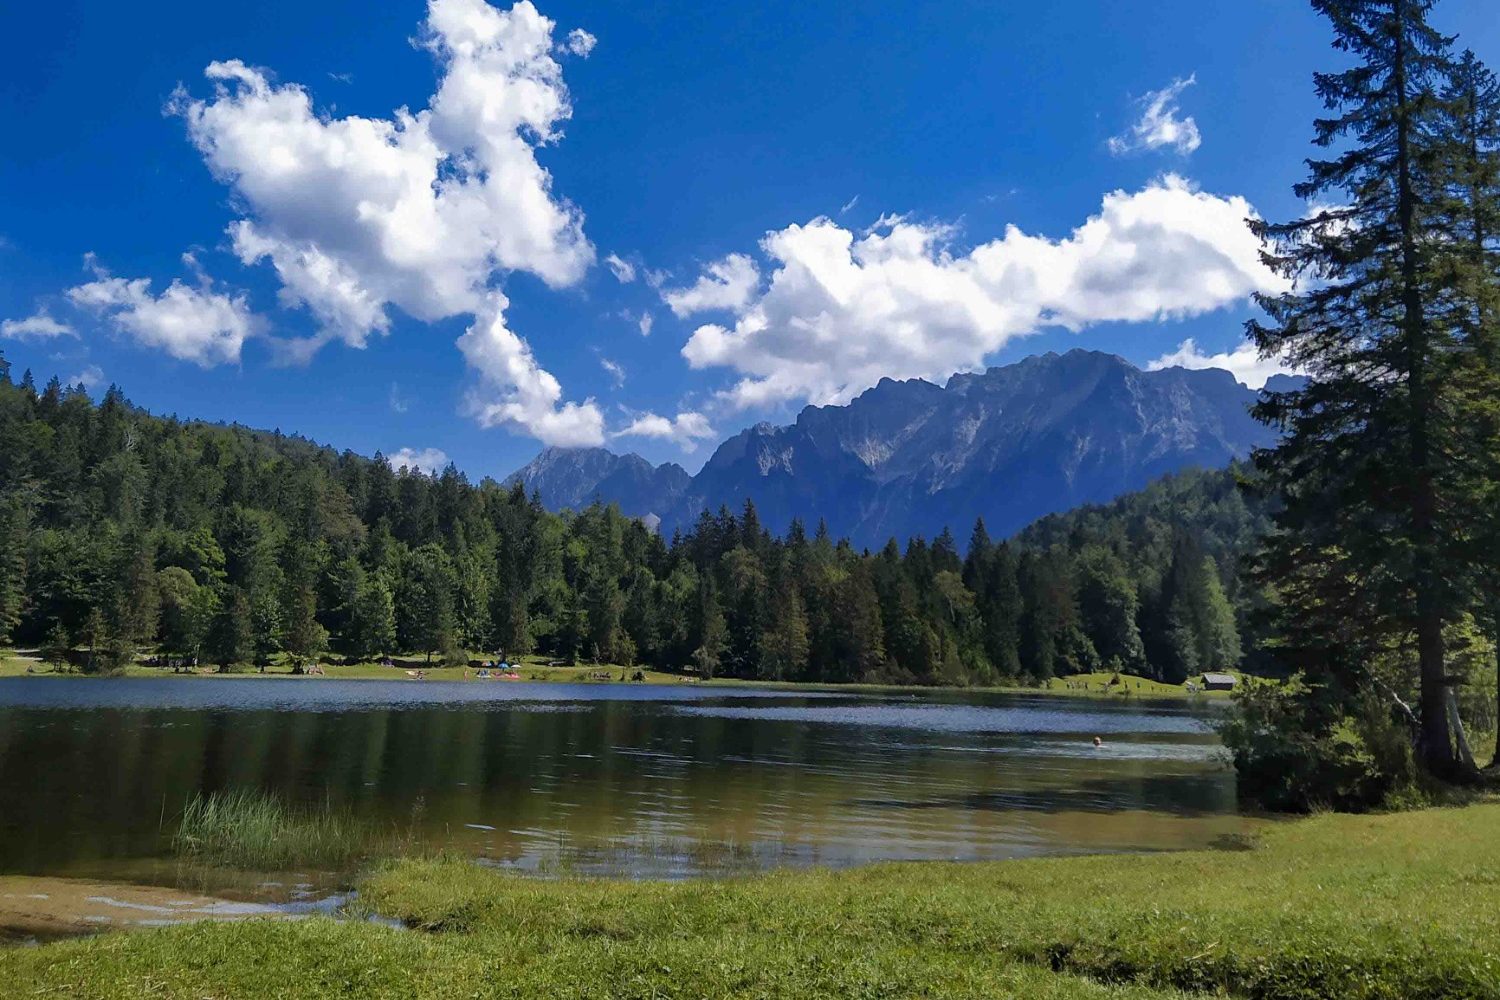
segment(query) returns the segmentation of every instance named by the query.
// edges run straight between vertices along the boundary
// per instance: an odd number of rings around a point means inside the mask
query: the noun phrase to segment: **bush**
[[[1234,697],[1234,711],[1221,728],[1221,735],[1232,753],[1239,779],[1238,792],[1241,800],[1272,811],[1305,813],[1324,808],[1346,811],[1364,811],[1386,805],[1398,789],[1412,789],[1418,782],[1409,733],[1395,718],[1390,700],[1368,690],[1358,693],[1342,712],[1330,711],[1323,693],[1298,677],[1286,684],[1247,683]]]

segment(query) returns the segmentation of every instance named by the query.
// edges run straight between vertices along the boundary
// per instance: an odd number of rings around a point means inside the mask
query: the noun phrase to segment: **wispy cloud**
[[[0,338],[38,341],[54,339],[60,337],[77,337],[77,332],[70,324],[53,318],[47,310],[41,309],[31,316],[21,319],[7,319],[0,323]]]
[[[622,283],[632,283],[637,277],[635,266],[614,253],[610,253],[603,259],[616,279]]]
[[[601,356],[599,360],[602,368],[611,376],[614,385],[617,389],[623,387],[626,379],[626,374],[623,366],[609,358]]]
[[[87,390],[92,391],[105,384],[105,372],[97,365],[90,365],[66,380],[68,385],[81,385]]]
[[[1183,91],[1196,83],[1196,75],[1191,75],[1187,78],[1179,78],[1160,90],[1149,92],[1136,102],[1141,109],[1141,115],[1124,134],[1108,139],[1109,150],[1117,156],[1139,151],[1169,148],[1182,155],[1193,153],[1201,144],[1201,133],[1195,120],[1192,116],[1181,117],[1178,100]]]

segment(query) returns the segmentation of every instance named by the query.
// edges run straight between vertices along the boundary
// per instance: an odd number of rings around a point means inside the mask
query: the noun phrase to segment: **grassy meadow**
[[[1355,1000],[1456,1000],[1500,997],[1500,836],[1500,803],[1377,816],[1326,815],[1274,826],[1257,841],[1231,844],[1221,851],[1143,856],[1107,856],[977,864],[887,864],[845,871],[781,872],[745,878],[668,883],[529,879],[483,869],[457,858],[390,861],[362,882],[360,908],[401,920],[408,930],[322,918],[292,923],[205,924],[116,934],[0,953],[0,976],[15,996],[138,997],[518,997],[679,998],[716,997],[1139,998],[1225,996],[1271,1000],[1334,997]]]

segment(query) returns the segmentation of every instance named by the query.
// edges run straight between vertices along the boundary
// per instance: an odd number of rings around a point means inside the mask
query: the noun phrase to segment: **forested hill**
[[[274,433],[156,417],[130,406],[115,388],[96,406],[82,388],[14,382],[0,358],[0,640],[48,650],[85,649],[89,668],[106,670],[142,655],[196,656],[232,669],[273,660],[425,652],[455,663],[476,652],[525,653],[763,678],[968,683],[1029,679],[1111,665],[1177,680],[1193,670],[1232,666],[1238,658],[1235,561],[1262,524],[1222,472],[1180,476],[1107,506],[1045,520],[1010,544],[995,544],[976,528],[963,558],[951,532],[868,554],[795,522],[780,539],[763,530],[754,506],[706,515],[670,542],[613,508],[596,505],[575,514],[553,515],[519,485],[471,484],[453,467],[434,477]]]

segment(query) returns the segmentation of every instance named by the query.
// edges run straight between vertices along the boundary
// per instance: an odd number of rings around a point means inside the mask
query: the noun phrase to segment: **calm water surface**
[[[170,875],[168,852],[174,817],[190,794],[250,786],[304,802],[330,802],[368,820],[509,869],[673,877],[783,865],[848,865],[880,860],[997,859],[1046,854],[1198,848],[1231,841],[1248,827],[1235,811],[1234,777],[1207,722],[1212,709],[1173,703],[1104,703],[1028,696],[812,694],[738,688],[264,679],[18,679],[0,680],[0,873],[160,880]]]

